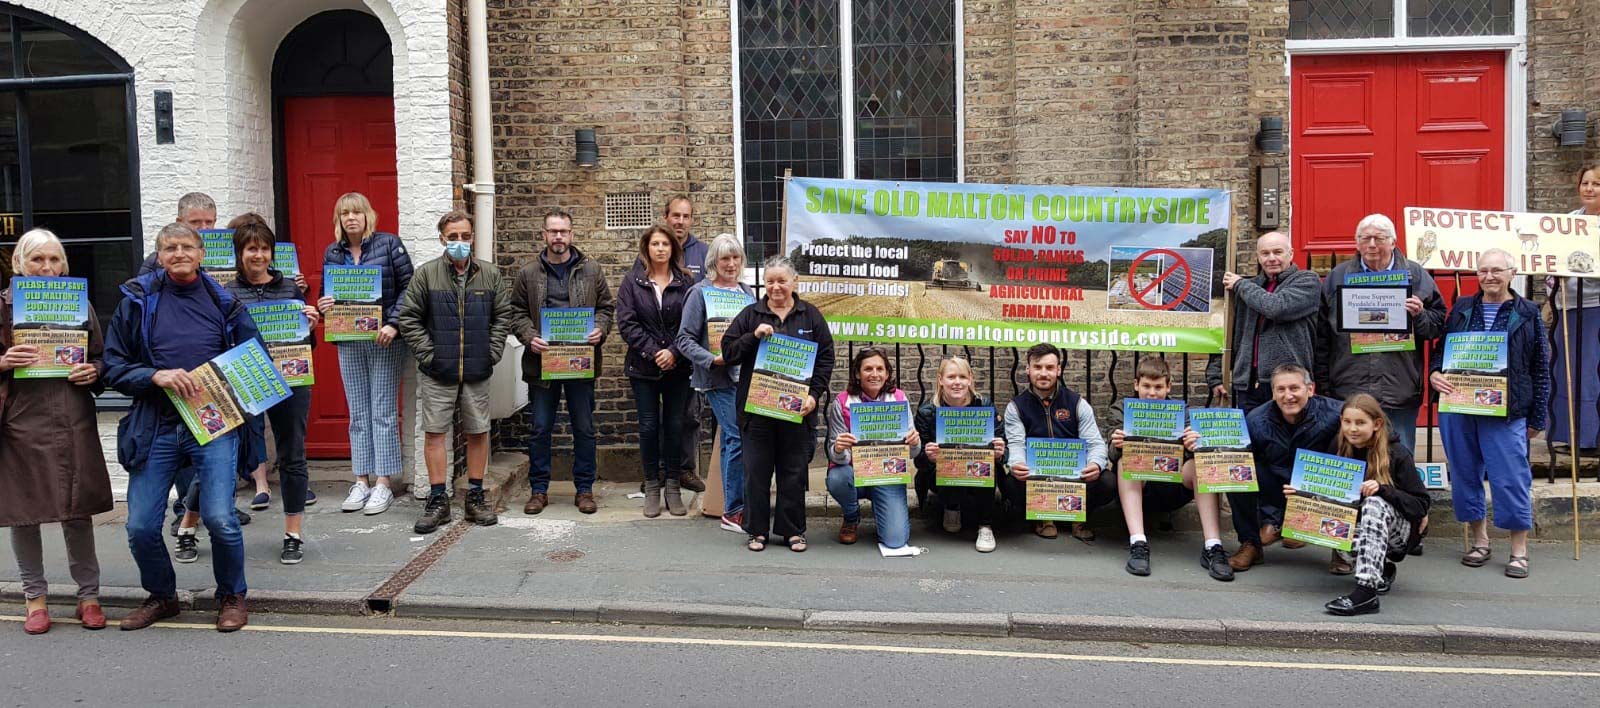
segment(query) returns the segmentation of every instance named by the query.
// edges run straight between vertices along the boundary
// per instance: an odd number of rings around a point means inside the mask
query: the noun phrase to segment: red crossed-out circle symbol
[[[1128,291],[1139,304],[1148,309],[1167,311],[1173,310],[1183,303],[1193,288],[1194,279],[1191,265],[1181,254],[1168,249],[1152,249],[1141,254],[1134,259],[1128,271],[1127,280]],[[1142,290],[1138,288],[1134,281],[1134,275],[1145,261],[1155,257],[1170,258],[1174,263],[1167,269],[1157,273],[1151,283]],[[1159,291],[1163,283],[1169,278],[1176,277],[1180,272],[1183,279],[1183,286],[1180,293],[1165,303],[1153,303],[1145,299],[1153,291]]]

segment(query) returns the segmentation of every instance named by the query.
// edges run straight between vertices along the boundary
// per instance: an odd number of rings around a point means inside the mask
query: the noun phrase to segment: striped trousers
[[[387,347],[368,342],[345,342],[337,345],[343,386],[349,411],[349,431],[353,473],[358,476],[371,475],[386,477],[400,473],[402,461],[398,405],[402,371],[409,357],[409,349],[398,338]]]

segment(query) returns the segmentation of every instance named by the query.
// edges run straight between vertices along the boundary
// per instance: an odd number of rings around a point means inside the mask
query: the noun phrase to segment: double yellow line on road
[[[1525,669],[1488,666],[1435,666],[1275,661],[1098,655],[943,647],[931,647],[813,642],[585,634],[414,629],[277,626],[256,624],[245,627],[242,631],[265,633],[391,637],[428,637],[497,640],[563,641],[590,643],[773,649],[1039,660],[1045,661],[1110,663],[1185,666],[1408,674],[1483,675],[1533,677],[1600,678],[1600,671]],[[155,628],[215,631],[213,624],[161,622]],[[22,617],[4,616],[0,621],[21,622]],[[75,620],[61,619],[56,623],[75,624]]]

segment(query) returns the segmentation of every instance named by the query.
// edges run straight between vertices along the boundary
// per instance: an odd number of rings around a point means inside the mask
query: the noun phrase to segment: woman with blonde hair
[[[93,308],[87,312],[87,347],[66,378],[17,378],[14,370],[48,360],[37,345],[17,344],[12,316],[12,294],[8,288],[0,294],[0,414],[0,524],[11,528],[11,543],[20,573],[26,606],[25,632],[39,635],[50,629],[39,524],[60,522],[65,539],[70,573],[78,585],[77,616],[86,629],[102,629],[106,622],[98,600],[99,574],[91,516],[113,509],[112,491],[99,436],[93,395],[103,387],[103,335]],[[19,276],[58,277],[68,275],[68,265],[62,244],[50,230],[32,229],[20,238],[12,253],[12,271]]]
[[[934,398],[918,408],[915,417],[915,426],[923,442],[922,452],[915,459],[919,479],[927,478],[930,485],[935,477],[940,448],[936,438],[938,409],[948,407],[989,407],[993,404],[977,392],[972,369],[966,358],[950,356],[939,360],[936,376],[936,392]],[[980,553],[992,552],[996,545],[992,528],[994,521],[995,486],[971,487],[948,486],[939,488],[937,494],[943,507],[943,528],[952,534],[961,532],[964,513],[976,519],[979,525],[975,548]],[[991,442],[995,457],[990,471],[991,479],[997,480],[1004,473],[1005,438],[997,436]],[[998,420],[995,429],[1001,430]]]
[[[1376,398],[1361,392],[1348,398],[1342,409],[1337,455],[1367,462],[1365,477],[1360,487],[1361,506],[1355,530],[1353,548],[1356,590],[1326,603],[1325,608],[1331,614],[1347,616],[1379,612],[1379,595],[1388,593],[1397,575],[1397,565],[1390,558],[1403,559],[1408,548],[1419,541],[1419,523],[1427,514],[1431,499],[1417,472],[1412,453],[1400,442]],[[1285,496],[1296,494],[1294,487],[1284,485]]]
[[[389,480],[402,469],[402,442],[399,429],[398,398],[408,350],[395,325],[401,298],[412,278],[414,267],[405,246],[395,234],[376,231],[378,217],[366,196],[352,191],[339,197],[334,206],[335,240],[325,250],[324,265],[354,265],[377,266],[382,270],[382,326],[374,342],[337,342],[340,371],[348,407],[352,466],[356,479],[340,509],[345,512],[362,511],[369,516],[385,512],[394,499]],[[316,305],[323,314],[335,303],[332,297],[323,295]]]

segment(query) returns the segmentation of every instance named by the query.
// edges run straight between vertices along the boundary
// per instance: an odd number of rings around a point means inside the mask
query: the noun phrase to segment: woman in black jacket
[[[923,442],[922,450],[915,459],[919,485],[925,477],[931,487],[934,483],[940,450],[937,438],[938,409],[942,407],[991,407],[992,403],[976,392],[971,366],[965,358],[952,356],[940,360],[936,376],[937,391],[934,399],[923,404],[917,411],[914,422]],[[992,483],[1003,474],[1006,446],[1004,438],[997,436],[989,443],[995,452],[990,474],[991,485],[986,487],[943,486],[937,493],[943,507],[943,528],[950,533],[960,533],[964,511],[977,519],[979,525],[975,550],[983,553],[992,552],[996,545],[992,528],[994,521],[995,488]]]
[[[691,468],[682,455],[683,425],[689,399],[691,367],[675,343],[691,278],[681,265],[681,247],[671,231],[659,224],[646,229],[640,237],[638,259],[617,290],[617,325],[628,347],[624,367],[633,389],[639,421],[639,441],[645,486],[644,517],[659,517],[663,500],[670,515],[683,516],[688,513],[681,496],[679,477]]]
[[[1355,577],[1357,586],[1353,592],[1326,603],[1325,608],[1331,614],[1347,616],[1379,612],[1379,596],[1390,591],[1398,569],[1390,558],[1403,559],[1407,549],[1419,541],[1420,522],[1427,515],[1431,499],[1417,472],[1412,454],[1399,440],[1376,399],[1367,394],[1355,394],[1346,401],[1342,410],[1338,456],[1367,461],[1365,480],[1360,487],[1361,503],[1358,522],[1354,534]],[[1285,486],[1285,494],[1294,494],[1293,488]]]
[[[770,529],[783,539],[794,552],[806,550],[805,492],[808,466],[815,449],[815,425],[819,401],[825,401],[834,367],[834,348],[830,328],[819,310],[795,295],[799,276],[790,260],[774,255],[763,264],[764,298],[743,309],[730,325],[721,343],[725,362],[743,367],[738,390],[737,403],[745,463],[747,548],[752,551],[764,550]],[[793,423],[745,411],[760,341],[776,333],[817,343],[817,351],[812,375],[807,384],[807,395],[799,412],[803,422]],[[774,477],[777,481],[776,510],[770,500]]]
[[[298,386],[291,389],[293,396],[269,409],[264,415],[249,417],[241,428],[239,455],[241,476],[247,474],[255,481],[257,493],[251,508],[262,509],[270,503],[267,481],[266,423],[272,426],[285,520],[285,531],[280,558],[282,564],[298,564],[303,558],[302,522],[307,504],[309,479],[305,450],[305,440],[312,390],[310,386]],[[313,329],[320,318],[319,310],[303,302],[304,293],[295,280],[272,268],[276,238],[265,222],[258,217],[233,227],[238,270],[235,279],[223,286],[247,307],[275,301],[296,301]],[[198,558],[196,531],[200,523],[199,490],[197,482],[191,485],[187,499],[187,512],[180,525],[175,556],[179,562],[192,562]]]

